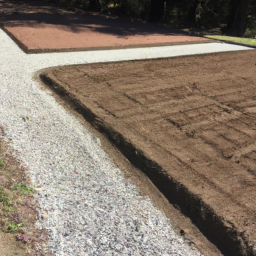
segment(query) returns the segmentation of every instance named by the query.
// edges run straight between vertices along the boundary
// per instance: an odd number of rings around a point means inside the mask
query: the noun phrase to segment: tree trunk
[[[232,21],[231,25],[231,29],[230,31],[232,35],[240,37],[244,36],[245,30],[246,29],[247,15],[249,7],[250,1],[252,0],[233,0],[233,15],[231,12],[231,21]]]
[[[164,14],[164,21],[168,23],[169,21],[170,23],[171,18],[172,14],[171,16],[173,5],[173,0],[166,0],[166,6]]]
[[[196,10],[199,3],[199,1],[197,0],[193,1],[191,1],[191,2],[187,7],[186,5],[187,11],[186,22],[187,26],[192,27],[194,27],[196,24]]]
[[[151,0],[150,5],[150,12],[149,21],[154,22],[160,21],[163,18],[164,14],[164,6],[165,0]]]
[[[95,11],[96,12],[101,11],[101,5],[99,1],[100,0],[90,0],[89,3],[88,9],[91,11]]]

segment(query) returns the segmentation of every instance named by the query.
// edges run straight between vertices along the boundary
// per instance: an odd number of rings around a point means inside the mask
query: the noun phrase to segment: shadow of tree
[[[119,37],[123,37],[135,35],[150,35],[157,34],[169,36],[172,35],[189,35],[189,33],[174,29],[169,28],[162,26],[134,21],[130,19],[122,17],[116,17],[98,14],[87,13],[77,9],[57,6],[40,0],[11,0],[13,1],[4,2],[4,4],[0,2],[0,21],[6,26],[18,26],[41,27],[45,26],[45,24],[57,25],[59,29],[61,29],[78,33],[88,29],[100,33],[113,35]]]

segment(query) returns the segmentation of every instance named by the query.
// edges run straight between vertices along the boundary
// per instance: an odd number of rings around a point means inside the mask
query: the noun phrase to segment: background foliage
[[[49,1],[75,7],[82,8],[86,10],[112,13],[119,15],[126,15],[147,21],[161,22],[173,27],[186,28],[206,29],[208,30],[216,28],[228,34],[239,35],[239,36],[244,35],[252,37],[256,36],[256,0],[47,0]]]

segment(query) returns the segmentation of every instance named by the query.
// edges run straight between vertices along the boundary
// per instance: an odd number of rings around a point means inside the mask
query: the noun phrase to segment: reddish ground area
[[[127,157],[131,162],[143,170],[166,196],[192,218],[202,231],[228,255],[256,255],[256,145],[256,90],[256,51],[222,53],[200,56],[101,64],[83,65],[59,67],[45,72],[40,77],[59,92],[96,127],[108,137]]]
[[[1,20],[3,29],[20,45],[22,49],[29,53],[35,52],[56,51],[89,50],[98,49],[121,48],[145,46],[167,45],[179,43],[190,43],[207,42],[211,40],[194,36],[181,31],[151,24],[147,24],[133,21],[125,18],[121,18],[110,16],[106,16],[86,13],[80,10],[70,10],[63,8],[58,8],[51,6],[42,1],[11,1],[1,5],[2,16]]]

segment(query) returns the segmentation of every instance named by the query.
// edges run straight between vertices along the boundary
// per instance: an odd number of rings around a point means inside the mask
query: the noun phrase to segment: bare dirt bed
[[[6,1],[0,0],[0,22],[5,32],[9,34],[24,51],[28,53],[48,52],[57,51],[68,51],[91,50],[145,46],[168,45],[186,43],[198,43],[211,42],[212,40],[200,37],[192,36],[185,32],[164,27],[151,24],[146,24],[130,20],[126,18],[120,18],[108,15],[99,15],[87,13],[77,9],[71,8],[57,7],[43,1],[15,0]]]
[[[142,61],[132,61],[116,63],[82,65],[59,67],[44,71],[41,75],[41,79],[64,97],[67,101],[99,130],[107,136],[131,162],[145,172],[166,197],[192,219],[203,232],[227,255],[256,255],[256,146],[255,142],[256,136],[256,51],[225,53]]]

